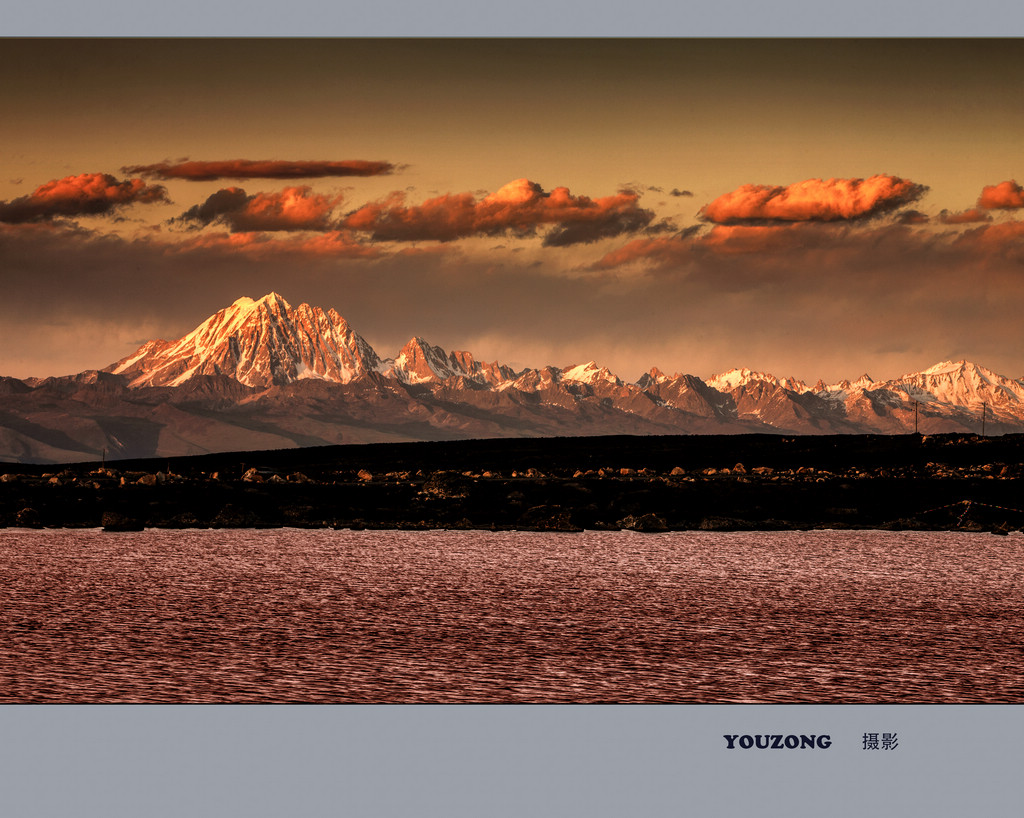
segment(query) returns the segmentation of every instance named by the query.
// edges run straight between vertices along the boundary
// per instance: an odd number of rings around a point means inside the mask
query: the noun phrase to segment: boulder
[[[432,497],[443,499],[461,499],[469,496],[469,489],[466,479],[455,473],[442,471],[438,471],[431,474],[423,486],[423,492]]]
[[[105,511],[102,516],[101,523],[104,531],[111,532],[141,531],[145,528],[142,522],[134,518],[117,512]]]
[[[211,522],[211,526],[217,528],[248,528],[255,527],[261,522],[255,513],[247,509],[243,509],[229,503],[221,509]]]
[[[17,526],[22,527],[37,528],[42,527],[41,517],[36,509],[29,507],[24,507],[17,513],[15,518]]]
[[[646,533],[667,531],[668,527],[666,521],[662,518],[652,513],[637,515],[630,515],[618,521],[618,525],[623,529]]]
[[[571,510],[555,505],[543,505],[530,508],[520,517],[519,523],[522,527],[532,529],[544,531],[563,531],[576,532],[584,530],[573,522]]]

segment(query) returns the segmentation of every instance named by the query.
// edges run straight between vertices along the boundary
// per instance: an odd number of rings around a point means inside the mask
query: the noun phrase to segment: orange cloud
[[[1018,261],[1024,261],[1024,221],[1011,221],[980,226],[964,232],[955,239],[954,246],[971,250],[977,253],[989,254],[994,256],[1014,258]]]
[[[668,237],[646,238],[634,239],[623,246],[606,254],[593,266],[597,269],[612,269],[636,263],[648,264],[659,268],[681,263],[693,257],[694,242],[688,241],[685,234]]]
[[[141,179],[118,180],[109,174],[89,173],[51,181],[37,188],[32,194],[5,202],[0,202],[0,222],[19,223],[49,219],[62,216],[100,215],[109,213],[121,207],[136,203],[168,202],[166,189],[159,185],[148,185]]]
[[[335,230],[323,234],[306,238],[293,244],[294,249],[303,254],[339,258],[363,258],[368,259],[379,258],[385,255],[379,248],[358,241],[351,232],[343,230]]]
[[[448,194],[428,200],[417,206],[405,206],[400,194],[394,194],[386,201],[368,204],[349,214],[343,222],[346,227],[370,232],[375,241],[409,241],[432,240],[444,242],[467,237],[510,233],[522,236],[531,235],[541,226],[551,226],[544,239],[545,246],[562,246],[593,241],[643,229],[653,218],[653,212],[638,207],[639,195],[625,190],[613,196],[594,199],[584,196],[574,196],[563,186],[546,193],[540,185],[527,179],[518,179],[479,200],[471,193]]]
[[[973,208],[968,210],[960,212],[951,212],[944,209],[938,216],[940,223],[952,225],[984,222],[988,222],[992,221],[992,216],[980,209]]]
[[[1008,180],[993,186],[985,186],[978,201],[978,207],[986,209],[1011,209],[1024,208],[1024,188],[1013,180]]]
[[[232,232],[290,231],[305,230],[325,231],[331,228],[330,213],[342,201],[342,196],[330,196],[312,193],[311,187],[287,187],[280,192],[249,195],[242,189],[233,187],[222,189],[211,195],[203,204],[195,206],[181,215],[178,220],[206,225],[216,221],[227,225]]]
[[[358,258],[373,259],[384,255],[379,249],[359,241],[348,231],[330,231],[310,237],[295,237],[281,238],[271,234],[252,232],[222,233],[209,233],[191,237],[183,241],[169,242],[160,241],[156,244],[166,253],[174,254],[204,251],[222,251],[227,254],[241,253],[249,256],[263,258],[275,256],[307,256],[354,259]]]
[[[811,179],[784,187],[747,184],[718,198],[701,209],[700,214],[704,220],[723,225],[822,221],[827,222],[870,218],[914,202],[924,194],[928,188],[894,176],[877,175],[866,179]]]
[[[807,249],[829,243],[835,237],[836,229],[813,224],[802,224],[798,223],[779,227],[759,225],[716,225],[700,239],[701,247],[712,250],[719,254],[758,254],[784,252],[800,249]]]
[[[354,160],[342,161],[308,161],[248,160],[239,159],[218,161],[184,161],[176,163],[165,162],[153,164],[122,167],[122,172],[164,179],[182,179],[192,181],[209,181],[221,179],[248,179],[252,178],[285,179],[332,177],[361,177],[391,174],[397,167],[390,162]]]
[[[164,250],[173,253],[201,250],[211,250],[252,251],[268,245],[272,240],[272,236],[256,233],[210,233],[192,237],[185,240],[172,242],[162,241],[157,244]]]
[[[912,232],[909,228],[889,225],[878,229],[856,230],[842,224],[808,222],[779,225],[716,225],[700,234],[700,228],[692,227],[675,236],[638,239],[608,253],[593,265],[593,269],[611,269],[636,264],[662,270],[677,268],[686,263],[752,255],[765,264],[810,253],[828,252],[837,248],[882,247],[894,241],[907,241]]]
[[[907,225],[918,225],[928,223],[930,220],[929,216],[917,210],[912,209],[900,213],[895,219],[896,223]]]
[[[1024,260],[1024,220],[993,222],[971,227],[938,232],[902,224],[860,225],[810,222],[779,225],[716,225],[696,236],[693,230],[676,236],[637,239],[602,256],[590,269],[609,270],[632,266],[677,273],[702,269],[706,272],[728,267],[739,278],[758,271],[771,271],[773,277],[789,278],[797,271],[857,271],[858,276],[880,265],[906,264],[921,269],[995,263],[1008,260],[1017,264]],[[954,226],[970,223],[967,214],[947,214],[946,223]],[[724,279],[715,278],[716,286],[727,286]]]

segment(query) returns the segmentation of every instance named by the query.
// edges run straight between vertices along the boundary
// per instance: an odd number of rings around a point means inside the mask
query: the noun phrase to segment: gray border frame
[[[818,705],[642,706],[194,706],[49,706],[0,708],[0,813],[21,818],[242,818],[349,816],[356,818],[608,818],[662,816],[732,818],[745,815],[798,817],[879,815],[898,816],[1017,818],[1024,800],[1020,771],[1024,708],[997,706],[824,706]],[[726,749],[725,734],[829,735],[832,745],[825,749]],[[897,733],[896,749],[864,750],[863,733]]]
[[[1024,36],[1024,8],[1015,0],[977,0],[969,4],[952,0],[859,0],[855,3],[823,0],[782,0],[770,3],[753,0],[633,0],[627,4],[596,0],[518,0],[514,3],[491,0],[373,0],[290,0],[286,4],[275,0],[182,0],[172,3],[143,0],[95,0],[86,4],[65,0],[0,0],[2,36],[362,36],[433,36],[486,37],[490,36],[779,37],[863,36],[870,37],[919,36],[933,37]]]

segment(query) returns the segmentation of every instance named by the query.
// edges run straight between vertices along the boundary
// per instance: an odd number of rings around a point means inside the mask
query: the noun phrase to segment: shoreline
[[[898,436],[804,436],[748,435],[524,439],[378,444],[220,454],[61,466],[0,464],[0,528],[102,528],[106,530],[248,528],[527,531],[733,531],[830,530],[1024,531],[1024,434],[985,439],[974,435]]]
[[[16,526],[0,527],[0,532],[25,533],[52,531],[70,531],[121,534],[180,531],[223,531],[262,532],[270,531],[362,533],[367,532],[416,533],[438,533],[455,532],[469,534],[557,534],[586,536],[596,534],[638,534],[645,537],[649,536],[687,534],[720,534],[733,535],[756,534],[776,534],[781,530],[751,529],[709,530],[695,529],[676,529],[654,532],[640,531],[633,529],[605,529],[553,530],[518,528],[471,528],[467,529],[449,528],[399,528],[377,527],[353,528],[325,528],[282,525],[242,528],[192,526],[188,528],[173,527],[109,528],[102,526],[20,527]],[[995,535],[1024,536],[1024,528],[998,532],[987,529],[919,529],[839,528],[822,527],[783,529],[792,533],[816,534],[829,533],[874,533],[885,534],[898,533]]]

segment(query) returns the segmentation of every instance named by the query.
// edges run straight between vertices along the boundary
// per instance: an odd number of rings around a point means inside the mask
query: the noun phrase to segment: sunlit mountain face
[[[212,316],[190,333],[174,342],[155,341],[145,344],[134,354],[114,365],[109,371],[130,377],[129,386],[180,386],[198,375],[225,375],[247,386],[268,387],[308,378],[344,383],[379,368],[379,359],[367,343],[350,329],[346,321],[334,310],[327,311],[304,304],[294,309],[275,292],[256,301],[245,296]]]
[[[106,369],[50,379],[3,379],[4,410],[0,416],[0,457],[7,461],[70,462],[101,457],[147,457],[348,443],[469,438],[625,434],[817,434],[978,432],[993,434],[1024,431],[1024,383],[967,361],[941,362],[921,372],[877,383],[866,375],[832,384],[814,384],[743,368],[703,378],[690,374],[667,375],[655,367],[632,384],[594,361],[520,369],[496,361],[484,364],[468,351],[448,351],[415,336],[392,357],[381,356],[336,310],[301,304],[294,307],[277,292],[259,298],[241,297],[177,340],[152,340]]]

